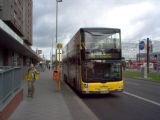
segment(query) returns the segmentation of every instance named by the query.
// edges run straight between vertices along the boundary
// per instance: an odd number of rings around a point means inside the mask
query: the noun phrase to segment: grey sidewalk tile
[[[42,73],[40,74],[40,78],[37,82],[36,80],[35,86],[36,90],[35,89],[35,94],[34,98],[30,98],[26,97],[27,95],[27,85],[25,82],[24,87],[24,99],[12,115],[9,120],[72,120],[72,117],[65,102],[61,92],[57,92],[56,90],[54,81],[51,78],[51,72],[49,71],[44,72],[46,73]]]

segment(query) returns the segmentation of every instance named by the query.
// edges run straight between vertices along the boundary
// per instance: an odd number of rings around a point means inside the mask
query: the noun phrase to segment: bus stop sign
[[[139,44],[139,49],[142,50],[143,50],[145,46],[145,42],[143,41],[142,40]]]
[[[58,49],[62,49],[63,45],[60,43],[58,43],[57,46]]]

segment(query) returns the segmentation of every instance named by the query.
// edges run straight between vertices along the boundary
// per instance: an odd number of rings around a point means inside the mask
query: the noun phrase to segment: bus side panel
[[[77,85],[78,77],[77,79],[78,70],[77,72],[78,64],[78,60],[77,62],[79,54],[78,52],[79,50],[77,49],[78,45],[78,40],[79,40],[78,36],[79,32],[77,32],[77,33],[72,39],[69,43],[68,46],[68,52],[67,50],[68,54],[67,58],[68,64],[68,73],[67,78],[68,76],[68,82],[73,88],[77,90],[78,88],[78,83]]]
[[[63,80],[68,80],[66,79],[67,75],[66,70],[67,72],[67,66],[66,62],[63,62],[63,67],[62,71],[63,75],[62,73],[63,77]]]
[[[75,63],[76,69],[75,73],[76,77],[76,87],[77,91],[81,91],[80,80],[80,56],[81,58],[80,53],[81,39],[81,34],[80,30],[77,34],[76,39],[76,55],[75,53],[76,57],[76,65]]]
[[[65,51],[63,55],[63,64],[62,67],[63,65],[62,74],[63,72],[62,76],[63,74],[63,78],[67,83],[68,73],[68,58],[67,53],[68,45],[66,45],[63,49],[63,51]]]

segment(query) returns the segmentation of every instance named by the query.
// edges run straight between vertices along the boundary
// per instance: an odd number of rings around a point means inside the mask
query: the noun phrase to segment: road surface
[[[82,99],[89,109],[91,109],[94,114],[101,120],[148,120],[160,120],[160,83],[153,82],[151,81],[141,80],[131,79],[127,78],[126,80],[125,78],[125,89],[123,93],[119,93],[106,95],[88,96]]]

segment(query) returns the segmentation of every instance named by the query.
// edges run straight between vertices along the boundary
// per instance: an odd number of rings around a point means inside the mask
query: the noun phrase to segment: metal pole
[[[149,38],[147,38],[147,74],[149,74]]]
[[[51,56],[50,55],[51,62],[51,69],[53,65],[53,41],[52,39],[52,43],[51,54],[50,52]]]
[[[58,2],[56,2],[56,45],[57,45],[57,41],[58,31]],[[56,47],[57,50],[57,46]]]
[[[139,42],[139,46],[138,44],[139,50],[139,67],[140,65],[140,39]]]
[[[58,30],[58,1],[56,0],[56,48],[55,46],[56,50],[56,53],[55,51],[56,57],[56,64],[55,62],[56,66],[57,69],[57,42]]]

